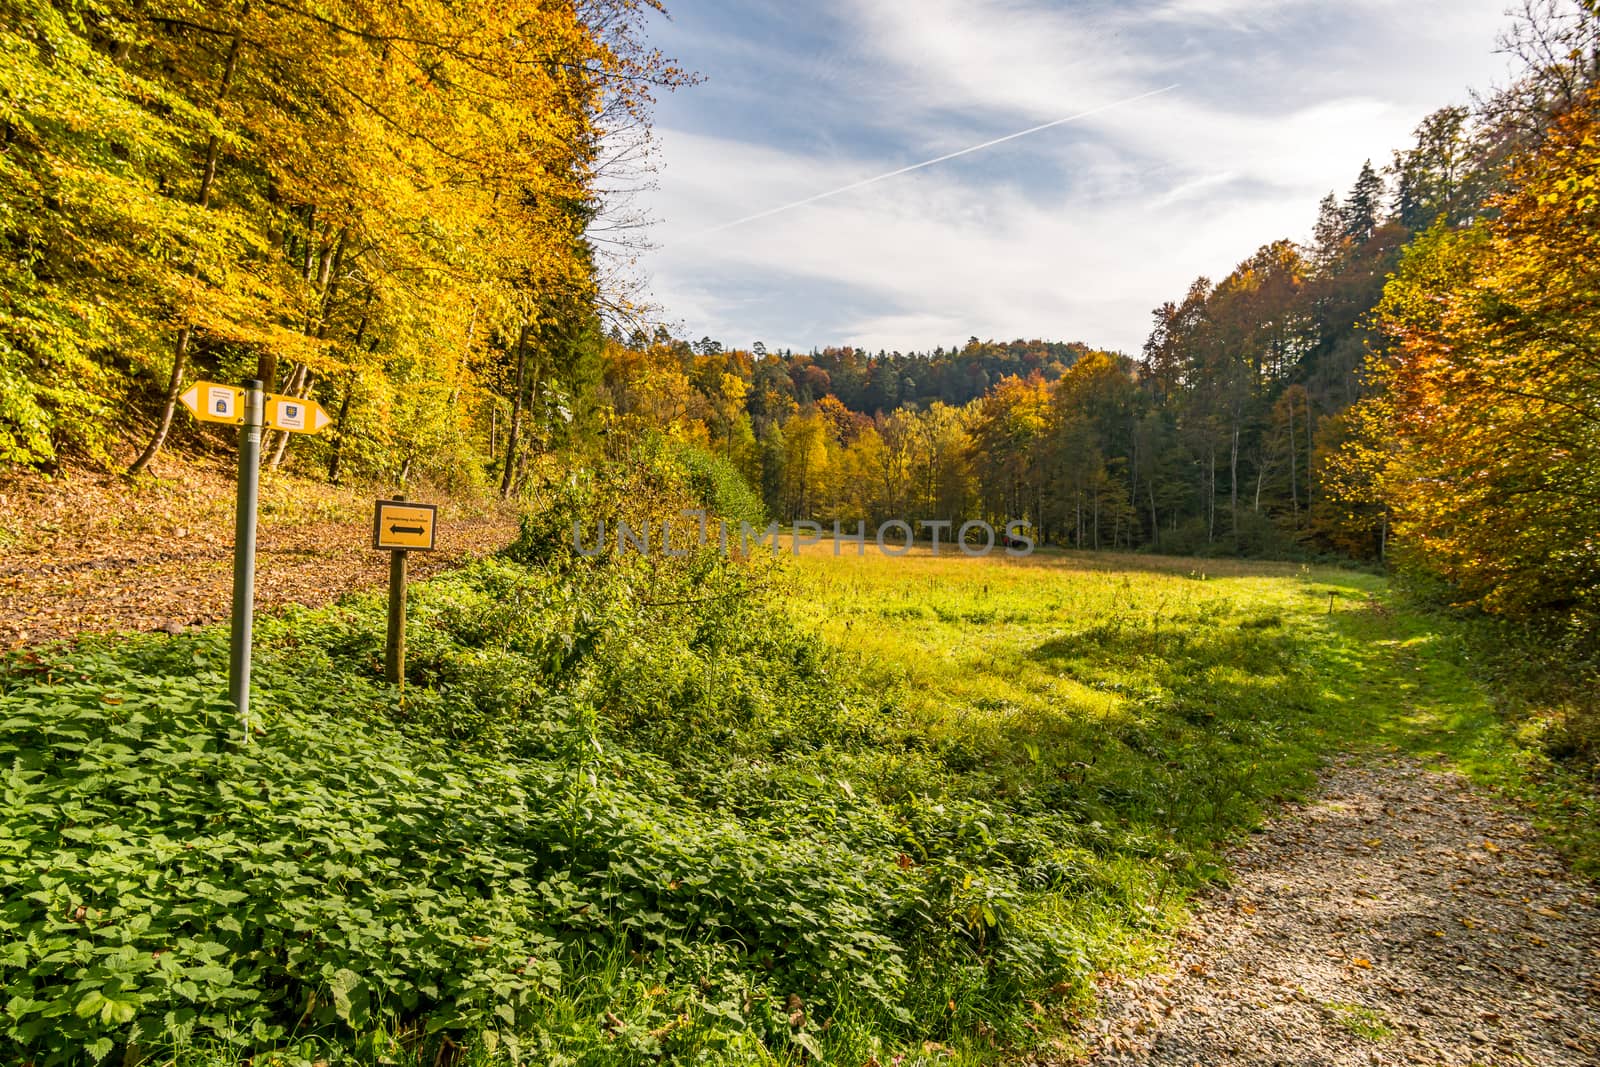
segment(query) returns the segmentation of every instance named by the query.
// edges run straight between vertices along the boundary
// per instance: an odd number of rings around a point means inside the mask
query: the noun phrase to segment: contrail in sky
[[[1165,87],[1119,100],[1035,126],[855,182],[799,200],[727,222],[701,232],[698,237],[708,236],[742,225],[877,183],[882,181],[1055,127],[1073,122],[1169,92],[1179,87],[1179,82]]]

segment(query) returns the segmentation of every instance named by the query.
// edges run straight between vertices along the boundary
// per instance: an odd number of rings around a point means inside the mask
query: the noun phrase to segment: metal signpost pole
[[[403,549],[391,550],[390,579],[385,679],[392,685],[403,686],[405,666],[405,644],[407,564],[407,552]],[[392,500],[404,502],[406,496],[402,494],[395,494]]]
[[[264,384],[257,379],[244,382],[244,419],[240,433],[230,653],[229,696],[237,710],[245,744],[250,740],[249,711],[255,556],[261,446],[265,404]]]

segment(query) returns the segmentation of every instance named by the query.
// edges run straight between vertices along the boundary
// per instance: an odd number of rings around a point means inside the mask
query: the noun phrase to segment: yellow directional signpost
[[[300,433],[318,433],[332,421],[314,401],[265,393],[262,381],[248,380],[242,388],[207,382],[195,382],[179,399],[199,420],[240,425],[233,596],[231,622],[229,697],[238,710],[245,742],[249,739],[249,691],[253,621],[253,599],[261,440],[263,428]]]
[[[239,424],[245,422],[245,408],[246,391],[236,387],[198,381],[180,395],[180,401],[201,421]]]
[[[268,394],[265,418],[267,427],[287,432],[318,433],[332,422],[330,417],[316,402],[298,398]]]
[[[373,537],[373,548],[392,550],[430,550],[434,549],[435,505],[411,503],[401,499],[376,501]]]
[[[407,553],[412,550],[429,551],[435,548],[436,505],[410,502],[398,496],[394,499],[375,501],[372,548],[391,551],[389,612],[385,669],[386,678],[391,684],[402,685],[404,676],[407,565]]]

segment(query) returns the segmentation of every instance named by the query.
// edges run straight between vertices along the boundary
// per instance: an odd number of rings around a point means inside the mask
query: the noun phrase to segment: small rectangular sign
[[[433,550],[435,546],[435,528],[436,506],[405,501],[376,500],[372,548],[384,550]]]
[[[201,381],[193,384],[180,395],[180,400],[199,420],[240,425],[244,420],[244,391],[236,387]]]

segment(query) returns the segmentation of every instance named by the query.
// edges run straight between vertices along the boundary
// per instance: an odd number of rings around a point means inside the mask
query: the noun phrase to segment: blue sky
[[[803,349],[837,343],[909,351],[981,338],[1045,337],[1138,352],[1157,304],[1178,297],[1196,275],[1222,276],[1263,242],[1307,236],[1323,193],[1348,190],[1365,158],[1382,166],[1427,113],[1505,79],[1506,62],[1493,51],[1507,0],[1157,0],[1148,3],[1036,0],[668,0],[670,19],[652,19],[650,40],[705,80],[661,98],[656,115],[658,182],[639,202],[656,220],[641,268],[659,316],[689,336]],[[728,229],[722,224],[967,146],[1174,84],[1178,88],[944,163]]]

